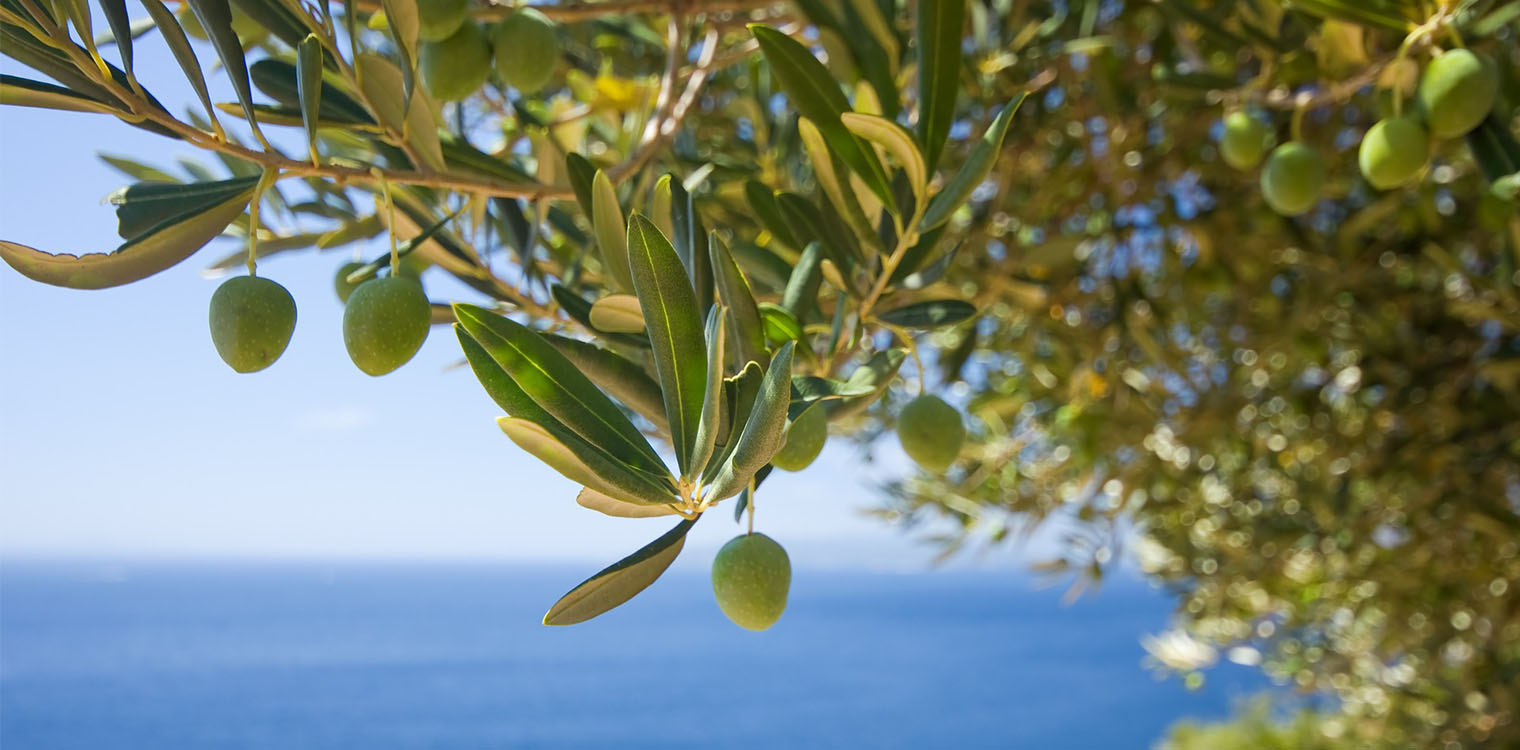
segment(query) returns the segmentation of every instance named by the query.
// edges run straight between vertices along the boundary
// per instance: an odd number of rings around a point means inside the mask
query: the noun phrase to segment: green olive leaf
[[[671,226],[674,233],[668,236],[677,255],[685,267],[695,294],[699,316],[705,316],[713,301],[714,281],[709,257],[708,236],[696,208],[692,195],[680,181],[672,180],[671,185],[672,196],[671,213]]]
[[[241,105],[246,119],[258,138],[263,141],[255,112],[249,76],[242,46],[232,26],[232,15],[228,0],[186,0],[197,19],[208,34]]]
[[[669,531],[646,546],[592,576],[561,597],[544,616],[544,625],[572,625],[594,618],[626,602],[657,580],[676,558],[684,544],[684,540],[695,520],[682,521]]]
[[[794,315],[784,307],[771,303],[761,303],[759,309],[767,339],[776,342],[786,342],[801,341],[804,331],[800,323]]]
[[[161,0],[141,0],[161,35],[202,104],[208,118],[214,125],[217,121],[215,112],[200,65],[186,35],[174,14],[165,7]]]
[[[666,507],[677,499],[673,493],[661,489],[621,464],[614,458],[586,443],[557,423],[541,424],[526,418],[504,416],[497,419],[500,428],[519,447],[572,481],[594,489],[599,493],[628,504]]]
[[[481,346],[533,403],[591,444],[642,472],[669,482],[669,472],[648,442],[616,404],[539,334],[511,320],[474,305],[455,304],[455,316],[463,330]]]
[[[21,106],[69,111],[113,114],[118,111],[108,103],[64,87],[0,73],[0,105]]]
[[[724,398],[723,384],[726,352],[726,308],[720,304],[710,310],[705,328],[707,351],[707,381],[691,458],[688,463],[690,467],[688,476],[699,476],[704,471],[714,452],[718,435],[721,431],[721,405]]]
[[[319,163],[320,158],[317,146],[317,130],[320,119],[322,88],[322,49],[320,40],[314,35],[308,35],[297,47],[297,66],[298,94],[304,127],[306,131],[311,162],[315,165]]]
[[[997,161],[1013,115],[1025,98],[1025,93],[1020,93],[1001,110],[955,175],[930,200],[919,227],[919,232],[926,232],[946,222],[968,200],[975,188],[985,180]]]
[[[135,77],[133,40],[134,36],[131,22],[126,9],[125,0],[100,0],[99,4],[110,28],[112,37],[118,49],[123,68],[129,77]]]
[[[755,361],[763,366],[768,363],[768,354],[765,344],[765,331],[753,293],[747,280],[735,261],[726,244],[714,234],[709,236],[709,251],[718,295],[727,312],[726,316],[733,333],[733,348],[737,355],[739,364]]]
[[[916,26],[918,61],[917,69],[919,110],[918,135],[927,169],[931,172],[935,169],[949,134],[954,117],[957,98],[961,88],[959,82],[963,61],[962,38],[965,25],[967,0],[920,0],[917,5],[917,21]]]
[[[748,180],[745,184],[745,194],[747,202],[762,227],[771,234],[774,239],[789,248],[798,249],[802,246],[792,233],[789,225],[783,217],[774,190],[756,180]]]
[[[592,180],[591,213],[593,227],[605,271],[611,280],[613,290],[631,292],[634,288],[629,267],[626,222],[611,181],[603,171],[597,170]]]
[[[916,203],[921,203],[927,186],[928,174],[925,158],[919,150],[911,135],[899,125],[880,116],[847,112],[840,116],[842,124],[853,133],[880,147],[893,158],[904,171]]]
[[[570,184],[578,202],[585,216],[589,218],[594,216],[594,194],[593,187],[594,177],[597,170],[585,157],[577,153],[572,152],[565,156],[566,170]]]
[[[543,334],[546,339],[594,383],[618,401],[654,424],[657,430],[668,434],[662,394],[658,384],[637,364],[622,356],[591,343],[552,334]]]
[[[791,395],[791,372],[794,344],[789,341],[777,351],[763,379],[743,429],[735,443],[734,449],[703,494],[704,502],[717,502],[740,492],[781,447]]]
[[[388,59],[372,53],[363,53],[355,56],[354,65],[358,72],[361,92],[376,120],[393,133],[404,136],[405,141],[424,163],[417,166],[442,171],[445,166],[435,113],[436,107],[425,90],[415,90],[408,98],[403,71]]]
[[[160,205],[140,210],[134,203],[123,224],[131,229],[129,240],[110,253],[96,253],[80,255],[50,254],[15,242],[0,241],[0,257],[21,274],[42,283],[78,289],[99,289],[130,283],[162,271],[186,259],[217,235],[242,214],[253,194],[256,178],[231,180],[212,184],[226,192],[214,192],[216,201],[188,201],[175,213]],[[162,188],[193,188],[197,185],[167,185]],[[148,217],[157,219],[149,224]],[[125,203],[119,214],[128,207]]]
[[[787,310],[799,321],[807,319],[817,307],[817,298],[822,279],[820,266],[823,259],[823,252],[819,243],[808,243],[793,269],[782,295],[781,307]]]
[[[683,477],[689,476],[690,458],[694,453],[707,375],[702,323],[695,296],[684,267],[670,243],[649,220],[635,212],[628,227],[628,247],[634,287],[638,296],[651,345],[657,375],[662,389],[673,444]]]

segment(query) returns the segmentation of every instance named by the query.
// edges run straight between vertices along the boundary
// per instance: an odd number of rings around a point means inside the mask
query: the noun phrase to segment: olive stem
[[[399,262],[398,245],[395,232],[395,218],[394,205],[387,181],[383,172],[377,167],[371,167],[371,173],[378,183],[384,199],[386,214],[386,221],[390,244],[390,275],[397,275],[399,271]]]
[[[246,264],[249,277],[256,277],[256,265],[258,238],[258,233],[260,228],[259,211],[263,195],[270,185],[278,179],[278,169],[266,168],[262,173],[254,188],[249,207],[248,251]]]
[[[1299,99],[1298,104],[1293,111],[1290,122],[1290,138],[1294,141],[1302,141],[1302,123],[1304,115],[1307,111],[1310,98],[1308,95],[1302,95]]]
[[[747,530],[747,535],[753,535],[753,531],[755,510],[755,501],[756,491],[754,482],[752,479],[748,487],[748,491],[749,501],[746,509],[748,517]]]

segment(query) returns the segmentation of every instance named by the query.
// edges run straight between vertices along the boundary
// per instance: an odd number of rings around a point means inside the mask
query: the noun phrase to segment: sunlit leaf
[[[974,190],[990,173],[997,160],[1012,117],[1026,96],[1021,93],[1004,106],[955,175],[930,200],[920,225],[920,231],[926,231],[946,222],[969,198]]]
[[[590,323],[599,331],[610,333],[643,333],[646,328],[639,299],[631,294],[613,294],[602,298],[593,304],[590,311]]]
[[[918,136],[927,169],[932,172],[936,166],[950,131],[960,90],[959,79],[963,61],[962,39],[967,0],[920,0],[917,4],[917,20],[915,32],[917,36],[919,105]]]
[[[628,247],[633,279],[649,336],[657,374],[663,393],[672,440],[683,477],[688,475],[690,458],[693,454],[706,380],[706,355],[700,313],[684,267],[672,246],[646,218],[635,213],[628,227]]]
[[[625,558],[602,570],[567,593],[550,608],[543,621],[545,625],[570,625],[586,621],[604,613],[624,603],[653,583],[675,560],[694,521],[685,519],[667,533]]]

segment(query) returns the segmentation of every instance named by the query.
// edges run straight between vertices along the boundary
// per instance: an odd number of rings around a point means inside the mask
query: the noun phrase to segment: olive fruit
[[[436,42],[445,40],[454,34],[468,20],[470,0],[416,0],[419,25],[418,28],[418,39],[424,42]]]
[[[1358,151],[1358,162],[1363,175],[1371,185],[1381,190],[1387,190],[1407,183],[1416,177],[1427,162],[1429,142],[1426,132],[1417,120],[1409,116],[1401,116],[1378,121],[1365,134]]]
[[[262,370],[275,362],[287,347],[296,323],[296,305],[290,293],[278,283],[262,277],[242,276],[226,280],[212,295],[209,308],[209,322],[212,341],[220,357],[237,372],[246,373]]]
[[[1494,66],[1478,55],[1466,49],[1456,49],[1444,53],[1430,62],[1424,70],[1416,92],[1416,99],[1423,114],[1431,135],[1437,138],[1455,138],[1464,135],[1481,123],[1492,109],[1498,92],[1498,76]]]
[[[1274,141],[1273,133],[1266,123],[1242,111],[1236,111],[1228,115],[1224,121],[1224,130],[1220,146],[1220,152],[1225,162],[1236,169],[1245,170],[1256,166],[1272,146]]]
[[[942,473],[957,459],[964,440],[965,430],[961,415],[955,408],[936,396],[926,394],[918,397],[907,404],[899,414],[896,431],[903,451],[924,469],[936,473]]]
[[[826,410],[820,405],[814,405],[804,410],[791,424],[787,429],[782,446],[772,458],[771,463],[776,468],[791,472],[802,471],[818,457],[828,437],[828,424]]]
[[[351,274],[364,266],[363,262],[353,261],[342,265],[335,274],[334,287],[340,302],[346,303],[353,291],[359,284],[349,282],[347,277]]]
[[[777,622],[785,610],[791,577],[789,557],[779,544],[765,534],[751,533],[736,537],[721,547],[714,560],[712,570],[713,590],[719,607],[730,620],[744,628],[756,631],[768,629]]]
[[[372,376],[379,376],[393,371],[411,359],[420,348],[427,336],[431,320],[431,307],[419,281],[403,276],[388,276],[363,282],[352,293],[345,307],[343,319],[344,342],[351,359],[362,371]]]
[[[422,43],[419,54],[419,65],[425,85],[438,99],[448,101],[464,99],[479,90],[490,76],[492,51],[489,40],[479,24],[468,22],[461,25],[455,33],[442,41]]]
[[[1285,216],[1295,216],[1305,213],[1318,202],[1325,179],[1325,171],[1319,155],[1315,150],[1300,142],[1291,142],[1278,147],[1271,153],[1261,174],[1260,183],[1264,198],[1272,209]]]
[[[543,88],[551,79],[561,54],[561,45],[553,22],[537,10],[523,9],[513,13],[496,26],[493,32],[496,70],[504,83],[524,93],[534,93]]]

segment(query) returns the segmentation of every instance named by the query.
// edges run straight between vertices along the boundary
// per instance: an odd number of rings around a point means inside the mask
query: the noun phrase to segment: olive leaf
[[[249,76],[242,46],[232,26],[232,16],[228,0],[186,0],[192,11],[210,38],[213,46],[222,62],[224,70],[238,98],[247,121],[257,137],[263,142],[255,112]]]
[[[672,175],[666,173],[658,179],[652,192],[649,207],[649,217],[666,237],[673,237],[675,233],[674,225],[672,219],[672,205],[673,199],[671,186],[674,179]]]
[[[705,328],[705,335],[707,350],[707,381],[703,397],[702,408],[695,436],[687,477],[698,476],[704,471],[713,454],[720,431],[721,406],[724,396],[724,366],[727,349],[724,323],[727,313],[723,305],[718,305],[710,310]]]
[[[162,271],[184,260],[211,240],[242,214],[252,196],[257,179],[240,178],[219,183],[198,183],[190,185],[153,185],[166,191],[147,190],[152,196],[160,196],[171,190],[185,199],[167,205],[155,200],[125,201],[118,210],[126,242],[111,253],[94,253],[81,255],[51,254],[14,242],[0,241],[0,257],[21,274],[39,282],[78,289],[99,289],[130,283]]]
[[[736,376],[725,378],[723,382],[724,400],[720,405],[720,431],[717,438],[717,451],[702,474],[702,484],[710,484],[727,462],[735,449],[738,439],[753,408],[765,371],[757,362],[750,361]]]
[[[251,81],[260,91],[286,108],[303,109],[306,98],[301,95],[301,85],[303,74],[298,50],[297,64],[274,58],[265,58],[251,64],[249,70]],[[320,84],[318,99],[318,120],[325,123],[373,125],[377,124],[364,105],[335,83],[336,77],[330,80],[323,77],[319,59],[316,65],[307,65],[303,70],[310,71],[315,70],[315,81],[308,82],[308,86]]]
[[[764,366],[768,361],[764,328],[752,290],[725,243],[714,234],[709,236],[709,251],[718,294],[726,310],[727,319],[733,330],[733,346],[740,364],[755,361]]]
[[[799,321],[806,319],[817,306],[817,297],[822,279],[821,272],[822,250],[820,245],[815,242],[808,244],[793,269],[781,298],[781,307],[787,310]]]
[[[752,408],[732,451],[704,492],[704,502],[717,502],[740,492],[781,447],[791,392],[791,372],[794,344],[789,341],[777,351],[761,383]]]
[[[930,200],[919,227],[920,232],[925,232],[948,221],[955,211],[965,204],[976,187],[982,183],[993,168],[999,155],[1013,115],[1025,98],[1025,94],[1020,93],[1001,110],[955,175]]]
[[[643,333],[646,327],[639,298],[631,294],[611,294],[593,303],[590,312],[590,321],[597,331],[611,333]]]
[[[593,304],[563,285],[556,283],[550,285],[550,293],[563,312],[589,331],[600,334],[599,338],[609,343],[633,349],[649,349],[649,341],[646,335],[602,333],[598,331],[591,321],[590,314]]]
[[[377,121],[395,134],[404,134],[406,142],[425,163],[421,165],[442,171],[445,167],[435,114],[436,108],[425,90],[414,91],[410,97],[406,96],[403,72],[395,64],[383,57],[372,53],[362,53],[354,57],[354,65],[358,72],[362,94]]]
[[[571,187],[582,210],[587,217],[594,217],[594,192],[593,187],[595,174],[598,170],[582,155],[573,152],[565,156],[566,169]]]
[[[474,305],[455,304],[455,315],[462,329],[481,346],[533,403],[591,444],[642,472],[668,481],[669,472],[646,439],[612,401],[539,334],[511,320]]]
[[[0,73],[0,105],[21,106],[69,111],[115,114],[117,110],[108,103],[64,87]]]
[[[110,28],[112,37],[122,61],[122,66],[129,77],[135,77],[133,39],[132,25],[125,6],[125,0],[100,0],[99,4]]]
[[[953,123],[957,98],[960,90],[959,79],[963,62],[962,39],[967,0],[918,0],[915,30],[917,38],[918,64],[917,68],[919,109],[918,135],[927,168],[932,172],[937,164]]]
[[[322,89],[322,49],[320,40],[314,35],[308,35],[297,47],[297,71],[298,91],[303,125],[306,131],[310,157],[314,165],[319,163],[320,157],[317,147],[317,132],[320,120]]]
[[[830,401],[828,405],[831,420],[859,413],[876,401],[891,383],[907,356],[905,348],[899,347],[877,352],[855,370],[845,382],[848,387],[868,389],[866,395],[846,398],[841,401]]]
[[[773,303],[760,303],[759,310],[767,339],[778,342],[801,341],[804,332],[800,323],[792,313],[785,308]]]
[[[201,103],[210,121],[216,123],[215,111],[204,78],[200,65],[186,35],[174,14],[165,7],[161,0],[140,0],[153,21]]]
[[[419,12],[416,0],[382,0],[382,7],[385,13],[388,28],[402,63],[400,69],[403,75],[404,103],[409,104],[414,94],[418,55],[418,38],[420,25]]]
[[[868,145],[844,126],[840,116],[850,110],[849,103],[831,74],[803,45],[780,31],[758,24],[751,24],[749,28],[774,75],[799,113],[813,122],[840,158],[862,177],[868,187],[888,206],[894,206],[887,175]]]
[[[802,246],[792,234],[789,226],[783,217],[774,190],[755,180],[747,180],[744,187],[747,202],[761,226],[783,245],[793,249],[798,249]]]
[[[677,255],[685,267],[695,294],[699,315],[705,316],[713,300],[713,274],[709,258],[708,237],[695,206],[694,198],[680,181],[672,181],[671,225],[673,232],[669,237]]]
[[[591,213],[593,227],[605,270],[611,280],[612,289],[631,292],[634,288],[629,267],[626,223],[611,181],[603,171],[597,170],[592,180]]]
[[[666,516],[676,514],[676,510],[671,505],[650,505],[627,502],[589,488],[583,488],[576,498],[577,504],[609,516],[621,518],[645,518]]]
[[[846,219],[857,233],[868,236],[874,233],[870,222],[856,198],[853,189],[846,191],[847,183],[842,183],[835,168],[835,159],[825,143],[822,135],[807,118],[798,118],[798,131],[806,153],[813,167],[814,175],[826,197]]]
[[[239,10],[283,42],[294,49],[307,34],[317,30],[301,19],[309,17],[304,10],[301,3],[296,0],[232,0]],[[311,4],[325,6],[327,0],[319,0]]]
[[[594,618],[626,602],[657,580],[676,558],[684,545],[684,540],[695,520],[683,521],[654,541],[582,582],[559,599],[545,615],[543,621],[545,625],[572,625]]]
[[[928,172],[924,156],[920,152],[911,135],[899,125],[879,116],[848,112],[841,115],[841,122],[853,133],[880,147],[893,157],[903,169],[916,203],[921,203],[927,186]]]
[[[662,394],[658,384],[648,376],[643,368],[626,358],[591,343],[552,334],[544,334],[545,339],[591,380],[611,396],[655,425],[657,430],[668,433]]]
[[[892,325],[910,328],[931,329],[953,325],[974,316],[977,311],[973,305],[962,300],[951,299],[917,302],[882,313],[878,317],[884,322]]]
[[[707,377],[702,323],[695,296],[684,267],[670,243],[649,220],[635,212],[628,227],[628,246],[633,280],[649,335],[656,371],[663,393],[672,440],[682,474],[689,477],[690,459],[693,455]]]

